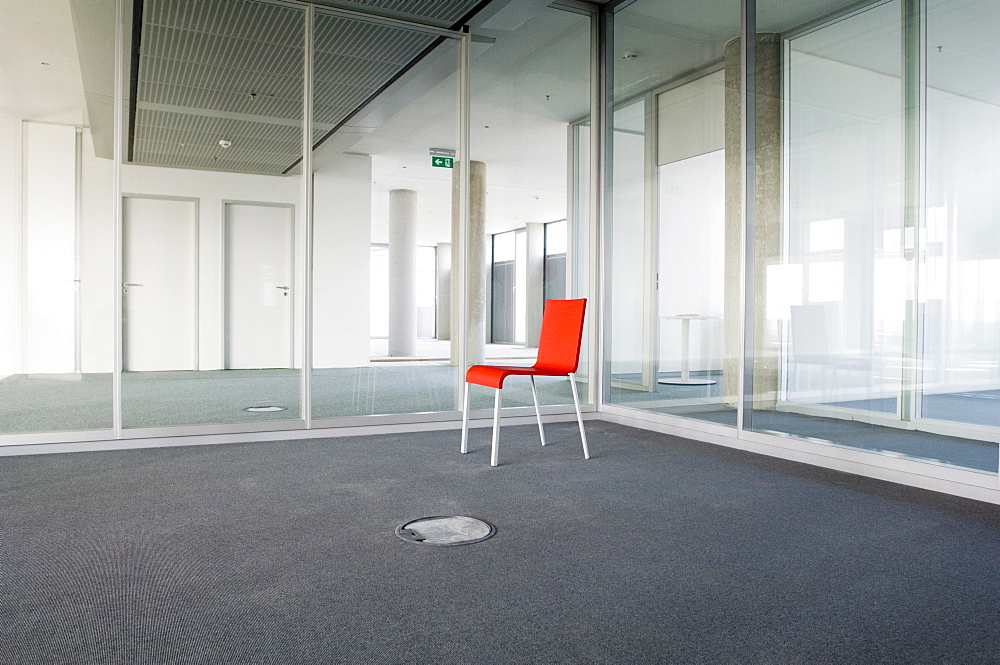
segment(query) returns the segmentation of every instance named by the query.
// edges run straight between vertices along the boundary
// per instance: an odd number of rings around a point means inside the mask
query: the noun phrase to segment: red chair
[[[585,460],[590,457],[576,389],[574,374],[578,368],[586,303],[586,299],[570,300],[547,300],[545,306],[536,363],[532,367],[474,365],[469,368],[466,375],[461,453],[467,453],[468,425],[470,406],[470,383],[496,389],[493,427],[491,465],[497,467],[501,400],[501,392],[505,378],[512,375],[525,375],[531,378],[532,392],[542,446],[545,442],[534,377],[539,376],[568,376],[582,440]]]

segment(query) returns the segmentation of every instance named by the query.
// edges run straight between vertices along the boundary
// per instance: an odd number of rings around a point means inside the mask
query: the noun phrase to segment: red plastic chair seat
[[[474,365],[469,368],[466,375],[466,382],[498,389],[502,388],[505,378],[512,375],[531,376],[566,376],[567,372],[560,369],[551,370],[543,368],[519,366],[500,366]]]

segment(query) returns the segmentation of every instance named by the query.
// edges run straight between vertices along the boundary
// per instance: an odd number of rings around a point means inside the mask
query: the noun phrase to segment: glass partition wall
[[[998,37],[982,27],[1000,16],[995,4],[977,1],[892,0],[861,6],[831,2],[822,18],[788,15],[781,2],[758,3],[757,81],[759,101],[756,127],[757,185],[754,239],[754,286],[761,306],[754,311],[753,407],[746,428],[989,474],[997,474],[1000,418],[997,311],[1000,297],[992,271],[1000,256],[995,190],[998,108],[996,64]]]
[[[992,487],[998,470],[1000,293],[995,287],[1000,244],[994,193],[997,148],[996,37],[986,26],[999,15],[994,5],[976,0],[784,3],[761,0],[742,26],[738,3],[714,3],[695,12],[669,2],[635,0],[609,17],[614,48],[607,56],[612,72],[605,231],[608,284],[605,357],[607,410],[705,432],[720,432],[718,424],[740,428],[736,435],[754,442],[947,477],[951,469],[976,472],[962,481]],[[743,29],[756,36],[752,45],[743,45]],[[745,101],[742,86],[755,92]]]
[[[115,84],[113,58],[106,50],[114,41],[115,29],[113,5],[102,30],[76,41],[70,11],[39,14],[31,7],[11,6],[4,52],[0,57],[2,97],[0,101],[0,299],[0,437],[56,441],[108,437],[114,424],[113,374],[115,365],[114,268],[115,217],[112,101]],[[36,44],[38,33],[52,35],[47,45]],[[18,22],[28,19],[32,28],[20,30]]]
[[[306,10],[279,3],[230,0],[196,3],[147,0],[134,6],[142,15],[126,15],[125,26],[132,26],[123,43],[131,57],[121,115],[122,267],[122,428],[153,428],[178,425],[251,423],[301,419],[302,311],[305,297],[303,265],[307,219],[302,206],[302,176],[296,169],[303,148]]]
[[[280,0],[100,0],[73,4],[46,25],[62,46],[30,73],[12,59],[3,63],[20,86],[33,75],[43,84],[16,90],[28,103],[3,106],[4,185],[0,193],[0,221],[17,242],[4,244],[0,286],[12,305],[0,328],[0,432],[10,443],[159,436],[458,419],[464,366],[473,362],[532,362],[543,297],[585,297],[593,219],[588,213],[569,221],[570,197],[593,189],[571,166],[580,153],[567,147],[572,128],[590,116],[592,16],[542,7],[471,35],[459,30],[481,3],[470,0],[415,11],[407,20],[375,15],[362,5],[348,10]],[[515,338],[477,340],[471,353],[457,326],[490,331],[492,301],[477,310],[458,298],[471,273],[486,269],[485,255],[463,250],[506,230],[521,238],[511,312]],[[573,410],[568,385],[540,391],[550,413]],[[462,112],[464,95],[476,119],[474,130]],[[515,387],[508,405],[529,405]],[[580,390],[586,403],[590,379],[581,372]],[[529,46],[539,55],[533,63],[519,60]],[[550,28],[560,38],[537,47]],[[470,214],[478,215],[476,234],[467,229]],[[473,129],[472,152],[462,128]]]
[[[587,297],[590,305],[576,390],[590,407],[704,435],[721,436],[991,487],[996,484],[1000,435],[1000,236],[994,192],[1000,123],[993,4],[980,0],[821,0],[804,4],[758,0],[751,15],[735,0],[686,5],[666,0],[636,0],[591,11],[576,2],[468,19],[479,2],[452,2],[431,20],[412,21],[284,0],[98,0],[46,18],[53,45],[37,63],[2,56],[10,92],[0,108],[0,223],[11,240],[1,246],[0,285],[8,306],[0,323],[0,438],[19,443],[457,420],[466,365],[533,363],[545,298]],[[538,391],[548,414],[572,411],[568,382],[552,380]],[[529,384],[513,379],[504,401],[511,414],[531,416]],[[475,417],[493,405],[489,390],[472,391]],[[606,22],[608,42],[596,43],[598,19]]]
[[[470,321],[482,310],[484,326],[470,325],[469,362],[528,366],[535,362],[545,299],[589,298],[582,358],[574,387],[582,404],[595,402],[588,362],[597,314],[587,268],[594,225],[588,207],[579,204],[592,189],[589,179],[589,150],[578,141],[582,128],[588,139],[591,98],[591,47],[592,15],[541,6],[534,9],[520,8],[516,20],[484,30],[474,49],[471,70],[471,169],[469,283]],[[537,377],[539,404],[557,411],[574,408],[567,378]],[[505,382],[503,405],[513,412],[534,415],[529,377],[511,376]],[[470,395],[472,409],[493,408],[494,390],[473,384]]]
[[[313,302],[311,391],[313,421],[334,423],[343,417],[456,411],[457,345],[452,344],[452,281],[461,277],[451,271],[453,228],[459,224],[459,187],[455,176],[460,146],[460,42],[453,34],[360,20],[355,16],[317,7],[315,17],[313,96]],[[377,97],[367,100],[358,90],[374,90],[383,85]],[[348,106],[359,107],[351,116],[344,113]],[[351,72],[349,85],[344,79],[344,72]]]
[[[702,3],[696,8],[669,2],[639,0],[613,15],[613,92],[609,158],[610,208],[606,234],[610,247],[608,322],[610,392],[607,403],[654,413],[675,415],[733,428],[737,421],[740,339],[741,198],[739,189],[740,149],[739,57],[740,5],[729,1]]]

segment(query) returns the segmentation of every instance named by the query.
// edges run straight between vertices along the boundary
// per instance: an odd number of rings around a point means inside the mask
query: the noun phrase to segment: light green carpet
[[[128,428],[220,423],[224,424],[296,419],[301,417],[301,376],[298,370],[219,370],[203,371],[126,372],[122,376],[123,425]],[[366,367],[314,370],[312,380],[314,419],[373,415],[456,411],[456,368],[442,364],[376,363]],[[110,429],[112,425],[112,376],[108,374],[82,374],[75,380],[44,378],[34,375],[13,375],[0,381],[0,433]],[[572,404],[568,380],[544,377],[538,379],[539,402],[544,405]],[[504,406],[531,406],[530,380],[522,377],[508,378],[503,396]],[[493,408],[494,390],[474,386],[471,397],[473,408]],[[244,409],[255,406],[281,406],[283,411],[253,413]],[[581,401],[586,401],[586,383],[577,385]]]

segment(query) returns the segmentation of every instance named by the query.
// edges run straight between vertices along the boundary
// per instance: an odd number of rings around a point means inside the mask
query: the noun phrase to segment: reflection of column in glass
[[[470,172],[469,210],[468,231],[468,249],[466,267],[466,277],[468,300],[467,351],[468,364],[483,364],[485,357],[486,314],[489,302],[488,247],[485,227],[486,217],[486,163],[472,160]],[[453,170],[452,225],[452,247],[458,247],[459,203],[458,198],[461,163],[456,161]],[[459,290],[454,280],[460,278],[453,271],[451,295],[453,312],[463,304],[457,302]],[[452,340],[457,340],[459,333],[456,329],[459,317],[452,317]],[[457,347],[452,344],[451,363],[457,364]]]
[[[452,262],[451,258],[452,248],[451,243],[438,243],[436,255],[436,281],[437,285],[436,304],[436,339],[441,340],[451,340],[451,280]]]
[[[526,268],[527,276],[526,292],[525,346],[531,348],[537,348],[538,344],[544,303],[545,233],[545,225],[541,223],[527,223],[526,228]]]
[[[767,266],[781,263],[782,224],[781,143],[782,104],[781,41],[777,34],[763,33],[756,36],[756,128],[756,180],[754,230],[754,274],[755,320],[753,324],[754,356],[754,408],[773,408],[777,398],[779,353],[775,325],[766,318]],[[734,406],[738,393],[739,356],[741,339],[740,316],[743,305],[740,299],[742,208],[743,170],[744,158],[741,148],[742,129],[741,44],[737,37],[726,44],[725,57],[726,241],[723,398],[727,405]]]
[[[417,327],[415,278],[416,274],[416,191],[398,189],[389,191],[389,303],[388,356],[414,356],[416,352]]]

